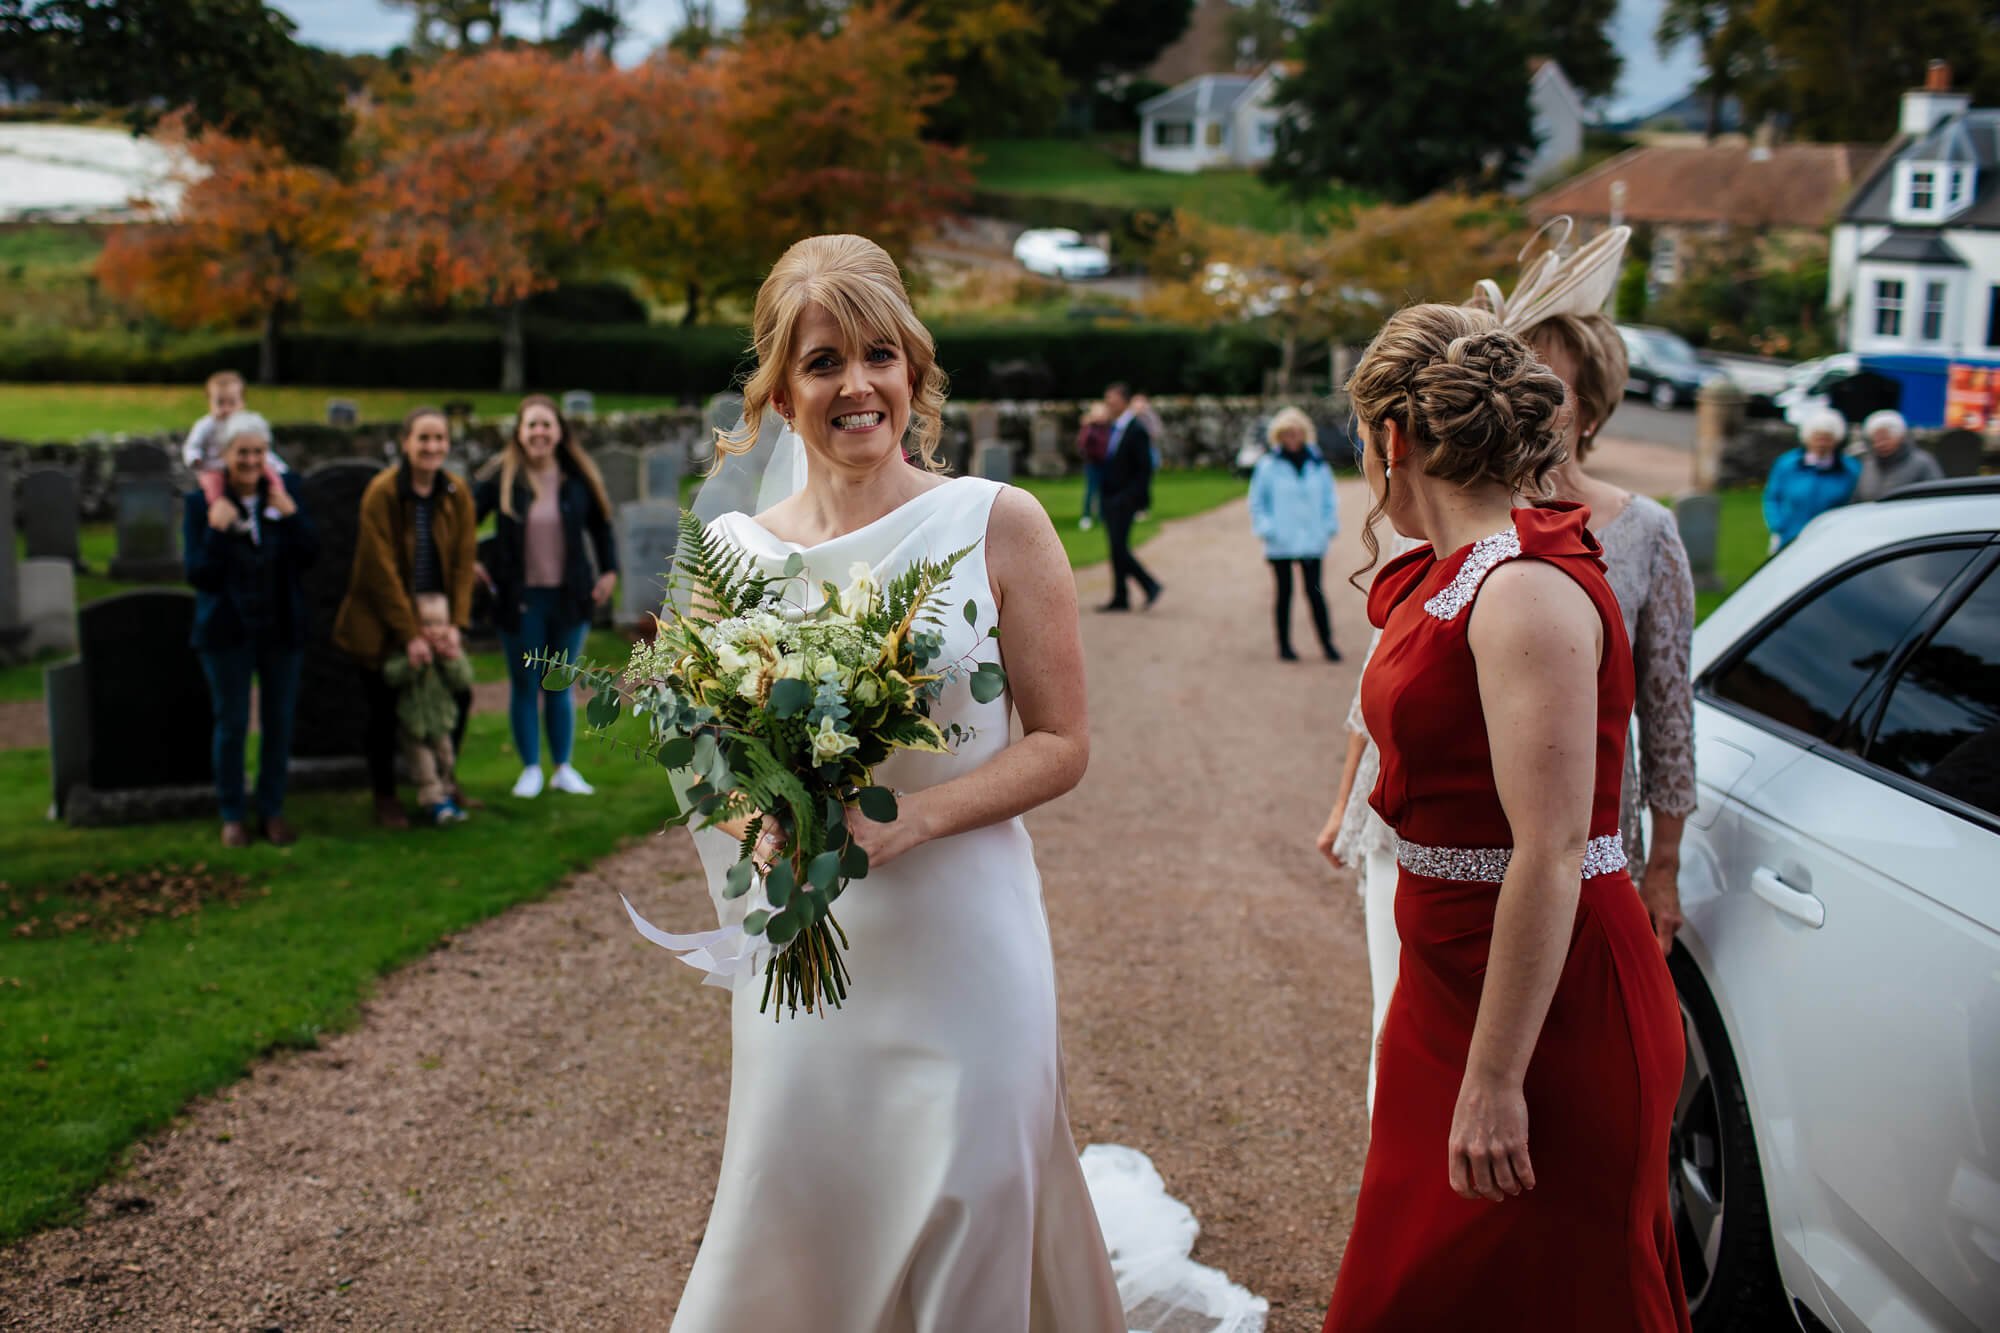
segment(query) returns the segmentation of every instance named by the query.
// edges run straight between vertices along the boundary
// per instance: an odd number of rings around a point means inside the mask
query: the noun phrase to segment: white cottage
[[[1973,109],[1968,94],[1951,91],[1949,67],[1934,63],[1925,88],[1904,94],[1898,138],[1840,215],[1832,233],[1828,304],[1846,312],[1847,343],[1856,353],[1990,361],[2000,357],[2000,109]]]
[[[1194,77],[1141,105],[1140,165],[1153,169],[1190,173],[1211,168],[1252,168],[1265,164],[1275,151],[1279,114],[1272,102],[1273,90],[1286,69],[1276,62],[1257,74],[1210,74]]]
[[[1589,114],[1582,97],[1556,61],[1542,56],[1532,59],[1529,98],[1537,144],[1532,155],[1522,165],[1509,194],[1525,195],[1557,178],[1563,168],[1581,155]]]

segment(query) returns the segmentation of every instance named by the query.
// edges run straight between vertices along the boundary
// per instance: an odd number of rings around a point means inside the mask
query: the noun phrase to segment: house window
[[[1277,122],[1272,120],[1265,120],[1257,123],[1256,130],[1256,139],[1257,147],[1262,150],[1270,150],[1275,148],[1277,133]]]
[[[1995,285],[1989,288],[1989,313],[1986,345],[1990,348],[2000,348],[2000,285]]]
[[[1875,285],[1875,334],[1881,337],[1898,338],[1902,337],[1904,289],[1904,282],[1895,280],[1878,280]]]
[[[1217,148],[1222,146],[1224,142],[1224,126],[1219,121],[1211,121],[1206,124],[1205,131],[1205,145],[1211,148]]]
[[[1950,177],[1949,204],[1955,208],[1964,201],[1969,173],[1962,168],[1953,170]]]
[[[1926,283],[1924,306],[1922,314],[1921,337],[1925,342],[1937,342],[1943,340],[1948,285],[1940,280]]]
[[[1935,172],[1931,170],[1913,170],[1910,177],[1909,207],[1915,211],[1929,211],[1935,207],[1936,183]]]

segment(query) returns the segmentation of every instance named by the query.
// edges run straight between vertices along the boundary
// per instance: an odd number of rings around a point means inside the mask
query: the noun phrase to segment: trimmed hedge
[[[1156,393],[1255,394],[1279,358],[1276,347],[1240,332],[1148,325],[1112,326],[1069,322],[938,327],[939,359],[958,398],[1077,398],[1094,396],[1110,381],[1123,380]],[[527,328],[526,377],[534,385],[702,399],[737,383],[753,366],[744,329],[710,327],[567,325],[532,323]],[[500,337],[493,327],[456,325],[413,329],[305,330],[285,337],[280,362],[287,383],[358,387],[482,390],[497,386],[501,371]],[[254,336],[189,336],[156,343],[122,334],[0,339],[0,381],[193,383],[222,368],[254,375],[258,348]]]

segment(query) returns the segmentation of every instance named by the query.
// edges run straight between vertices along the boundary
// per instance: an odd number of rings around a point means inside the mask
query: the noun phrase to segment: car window
[[[1709,694],[1819,739],[1831,739],[1860,690],[1886,661],[1927,607],[1971,559],[1977,548],[1960,546],[1907,553],[1861,567],[1818,590],[1707,683]]]
[[[1867,755],[1869,761],[1988,813],[2000,816],[2000,572],[1994,572],[1960,605],[1927,643],[1911,656],[1895,684]]]

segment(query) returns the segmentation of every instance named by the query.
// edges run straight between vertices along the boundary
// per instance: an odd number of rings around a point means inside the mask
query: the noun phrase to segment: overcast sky
[[[1626,61],[1620,86],[1606,108],[1611,119],[1651,110],[1686,90],[1697,75],[1697,64],[1690,49],[1682,48],[1671,61],[1662,61],[1654,48],[1652,34],[1663,0],[1620,0],[1612,35]],[[409,14],[390,10],[375,0],[280,0],[273,6],[297,21],[303,41],[343,51],[383,51],[408,37]],[[634,33],[620,53],[624,59],[636,59],[660,43],[681,22],[680,0],[632,0],[628,20]],[[741,0],[718,0],[715,7],[720,20],[731,23],[741,12]],[[509,20],[515,31],[525,30],[534,20],[531,11],[516,11]],[[555,9],[560,14],[569,8],[558,0]]]

